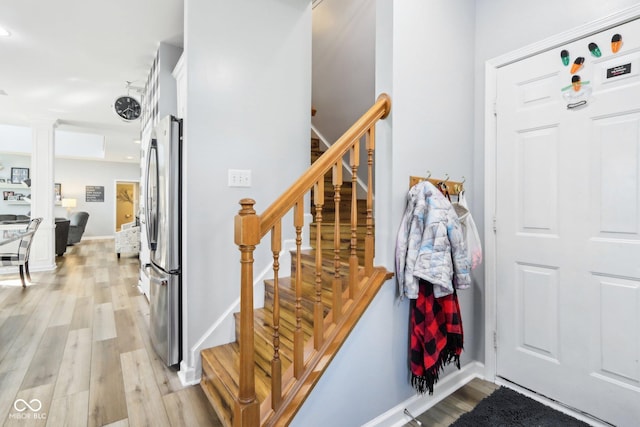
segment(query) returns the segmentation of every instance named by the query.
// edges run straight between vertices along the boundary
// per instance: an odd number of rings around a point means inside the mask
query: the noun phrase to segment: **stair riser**
[[[285,292],[280,291],[280,318],[295,319],[295,299],[285,296]],[[303,321],[312,324],[313,320],[313,302],[306,300],[304,297],[301,301],[302,309],[302,317]],[[269,289],[265,289],[265,309],[272,311],[274,300],[273,288]],[[291,325],[295,325],[295,321],[291,321]]]
[[[204,359],[202,361],[202,378],[200,384],[211,405],[224,425],[228,426],[232,426],[233,409],[235,398],[230,395],[224,384],[216,374],[212,366]]]
[[[335,276],[334,257],[334,253],[327,253],[323,252],[320,277],[322,285],[323,291],[331,292],[333,288],[333,280]],[[306,284],[310,287],[310,291],[315,295],[316,266],[315,255],[311,257],[303,255],[301,261],[301,275],[303,283],[303,293]],[[348,254],[345,252],[341,252],[341,261],[339,273],[344,283],[348,275]],[[291,277],[295,279],[297,268],[295,262],[295,256],[292,254]],[[346,283],[343,284],[343,290],[346,289]]]
[[[280,358],[287,363],[293,361],[293,326],[288,324],[284,319],[281,319],[279,328]],[[256,349],[268,348],[268,350],[264,352],[264,360],[270,360],[273,356],[273,330],[271,325],[263,325],[255,324],[256,340]],[[235,313],[234,316],[236,320],[235,332],[238,339],[240,331],[239,322],[239,313]]]

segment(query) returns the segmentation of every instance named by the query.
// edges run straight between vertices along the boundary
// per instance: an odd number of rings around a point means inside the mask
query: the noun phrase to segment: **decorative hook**
[[[429,169],[427,172],[427,178],[426,176],[427,179],[430,178],[431,174],[431,172]]]
[[[448,173],[445,173],[445,177],[443,181],[448,181],[449,179],[450,178]]]
[[[465,176],[462,176],[462,179],[461,184],[463,184],[467,181],[466,180]]]

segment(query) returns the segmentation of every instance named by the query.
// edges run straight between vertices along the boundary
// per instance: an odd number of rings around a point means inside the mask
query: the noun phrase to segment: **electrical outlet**
[[[228,187],[251,187],[251,170],[238,170],[228,169]]]

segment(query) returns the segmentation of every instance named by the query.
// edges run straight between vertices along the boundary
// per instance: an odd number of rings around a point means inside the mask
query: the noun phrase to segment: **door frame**
[[[620,25],[640,18],[640,4],[550,37],[495,58],[485,61],[485,102],[484,106],[485,124],[484,136],[485,142],[484,158],[485,206],[484,211],[485,219],[484,230],[485,240],[484,244],[485,260],[485,315],[484,319],[485,329],[485,354],[484,375],[486,379],[492,381],[496,381],[497,365],[497,250],[495,229],[496,207],[496,173],[497,120],[496,116],[497,100],[497,75],[498,69],[510,64]]]
[[[114,180],[113,209],[113,232],[115,236],[117,221],[117,187],[119,183],[130,183],[137,184],[139,190],[140,186],[140,179],[116,179]],[[138,194],[138,209],[140,205],[140,194]],[[134,219],[137,214],[136,210],[134,209]],[[135,204],[134,207],[135,208]]]

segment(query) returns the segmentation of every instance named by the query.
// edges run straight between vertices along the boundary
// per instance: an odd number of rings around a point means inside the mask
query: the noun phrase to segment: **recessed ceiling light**
[[[139,140],[133,140],[133,143],[136,144],[141,144],[141,141]]]
[[[128,160],[131,160],[135,158],[132,156],[126,156],[127,161]]]
[[[0,26],[0,37],[8,37],[12,34],[9,31],[4,28]]]

